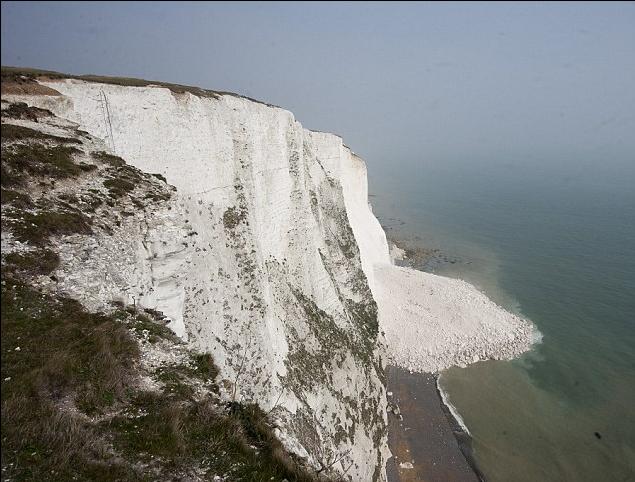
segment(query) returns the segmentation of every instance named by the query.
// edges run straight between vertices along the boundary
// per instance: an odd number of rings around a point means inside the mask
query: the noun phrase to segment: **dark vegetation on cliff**
[[[286,454],[274,435],[265,413],[253,404],[246,405],[235,402],[225,405],[212,396],[197,398],[190,381],[195,378],[213,390],[217,371],[209,355],[192,353],[189,365],[167,366],[151,375],[164,385],[160,392],[139,388],[138,359],[141,355],[138,332],[152,331],[156,342],[178,343],[167,329],[144,313],[120,308],[109,314],[88,312],[77,301],[40,292],[7,263],[3,270],[2,299],[2,456],[3,478],[15,480],[171,480],[175,477],[189,476],[203,480],[216,474],[227,475],[232,480],[314,480]]]
[[[268,481],[272,480],[307,481],[319,478],[282,447],[266,414],[254,404],[223,401],[218,394],[218,370],[210,354],[191,351],[167,329],[161,313],[115,303],[102,312],[92,312],[76,300],[70,299],[41,280],[53,280],[63,257],[56,242],[70,235],[89,242],[95,232],[112,232],[131,205],[141,210],[160,206],[171,198],[172,189],[162,177],[143,173],[125,163],[124,159],[88,147],[91,139],[80,131],[67,129],[64,135],[51,134],[57,130],[37,126],[52,113],[21,104],[3,105],[2,118],[2,226],[11,249],[2,252],[2,341],[2,480],[82,480],[123,481],[144,480],[216,480]],[[180,354],[175,361],[154,366],[143,359],[157,350]],[[4,121],[26,123],[30,126],[8,124]]]

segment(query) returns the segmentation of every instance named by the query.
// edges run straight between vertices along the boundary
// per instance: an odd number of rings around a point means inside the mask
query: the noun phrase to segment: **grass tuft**
[[[155,343],[161,340],[167,340],[178,344],[179,339],[166,325],[165,318],[152,317],[137,311],[132,307],[125,308],[125,312],[133,316],[132,329],[138,333],[147,336],[148,341],[151,343]],[[120,310],[121,315],[125,314]]]
[[[33,203],[29,195],[18,191],[1,188],[1,192],[0,203],[3,205],[7,204],[12,206],[18,209],[29,209],[33,207]]]
[[[234,403],[228,412],[224,412],[208,400],[184,402],[150,392],[140,392],[133,402],[130,415],[115,418],[110,425],[115,427],[114,445],[127,457],[136,457],[140,453],[145,460],[162,459],[175,468],[184,468],[196,464],[208,474],[222,474],[229,480],[246,481],[284,480],[302,482],[315,481],[316,477],[309,473],[294,459],[286,454],[266,420],[265,414],[253,405],[244,406]]]
[[[41,249],[39,250],[20,253],[16,252],[6,255],[4,259],[5,263],[16,271],[29,275],[48,275],[58,267],[60,262],[59,256],[53,251],[49,249]]]
[[[73,155],[82,152],[75,148],[67,146],[48,146],[33,144],[21,144],[2,148],[2,187],[25,185],[27,179],[35,177],[50,179],[60,179],[78,176],[83,172],[82,167],[74,162]]]
[[[113,155],[104,151],[99,151],[91,153],[92,157],[102,162],[114,167],[120,167],[126,164],[124,160],[120,156]]]
[[[53,298],[38,291],[23,281],[3,274],[1,313],[2,333],[2,454],[4,477],[20,480],[90,480],[92,475],[102,473],[100,480],[135,480],[134,471],[109,458],[104,443],[89,424],[61,407],[75,405],[86,413],[100,412],[117,401],[124,399],[134,377],[133,361],[139,354],[136,342],[119,322],[105,315],[86,312],[78,302],[65,298]]]
[[[118,198],[123,196],[134,190],[135,186],[132,182],[121,177],[117,178],[113,178],[107,179],[103,181],[103,185],[107,188],[111,197]]]
[[[2,141],[18,141],[34,139],[41,140],[46,140],[64,143],[82,144],[81,140],[74,138],[57,136],[45,133],[29,128],[12,124],[2,124],[0,129]]]
[[[2,117],[5,117],[15,119],[28,120],[38,122],[38,119],[42,117],[49,117],[54,114],[49,110],[31,106],[29,106],[25,103],[22,102],[12,103],[12,104],[1,112]]]
[[[208,353],[201,353],[193,355],[193,360],[195,367],[195,374],[202,379],[207,381],[211,381],[215,380],[219,372],[218,368],[215,364],[212,355]]]
[[[41,246],[46,245],[49,241],[50,236],[55,235],[91,234],[92,230],[91,225],[93,221],[81,212],[59,211],[43,211],[36,213],[25,211],[19,215],[7,220],[7,224],[11,227],[16,238],[23,242],[27,242],[34,246]]]
[[[232,206],[225,211],[223,215],[223,221],[224,227],[228,230],[233,230],[241,223],[245,221],[247,217],[247,213],[246,209]]]

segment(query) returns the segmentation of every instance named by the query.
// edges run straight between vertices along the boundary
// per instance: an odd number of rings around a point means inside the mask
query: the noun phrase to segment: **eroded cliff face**
[[[67,263],[74,279],[67,290],[95,305],[120,299],[162,312],[171,319],[169,326],[195,348],[212,353],[220,369],[227,398],[256,402],[279,421],[279,436],[286,446],[326,473],[333,471],[349,480],[385,480],[386,408],[383,341],[378,328],[377,307],[373,298],[373,265],[390,262],[384,233],[368,207],[365,165],[334,135],[305,130],[288,111],[233,96],[201,97],[188,93],[176,94],[163,87],[133,87],[65,80],[45,83],[63,95],[13,96],[17,100],[48,109],[104,141],[111,151],[145,172],[160,173],[178,189],[170,205],[143,222],[129,223],[113,238],[95,241],[94,249],[78,258],[69,246]]]

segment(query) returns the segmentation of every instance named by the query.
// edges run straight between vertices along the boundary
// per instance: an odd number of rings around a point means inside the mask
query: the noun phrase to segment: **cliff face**
[[[195,348],[212,353],[220,369],[227,398],[257,403],[279,421],[279,436],[286,446],[326,473],[333,471],[351,480],[383,480],[386,456],[386,407],[383,342],[378,327],[373,266],[390,262],[384,233],[368,207],[365,164],[334,135],[304,130],[290,112],[230,95],[203,97],[159,87],[129,87],[64,79],[45,83],[63,95],[13,96],[17,100],[48,109],[104,141],[111,151],[145,172],[162,174],[177,190],[170,208],[156,213],[147,223],[131,225],[116,238],[97,239],[93,250],[82,259],[69,253],[66,261],[74,280],[66,284],[68,292],[96,307],[116,299],[161,311],[171,319],[169,326]]]

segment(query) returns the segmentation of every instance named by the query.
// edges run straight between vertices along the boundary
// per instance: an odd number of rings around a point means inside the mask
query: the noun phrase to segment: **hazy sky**
[[[136,3],[32,3],[2,2],[2,64],[35,67],[71,73],[90,73],[155,79],[241,93],[290,109],[305,127],[337,133],[372,166],[457,160],[510,159],[520,162],[557,157],[618,157],[635,161],[635,3],[370,3],[366,4]]]

